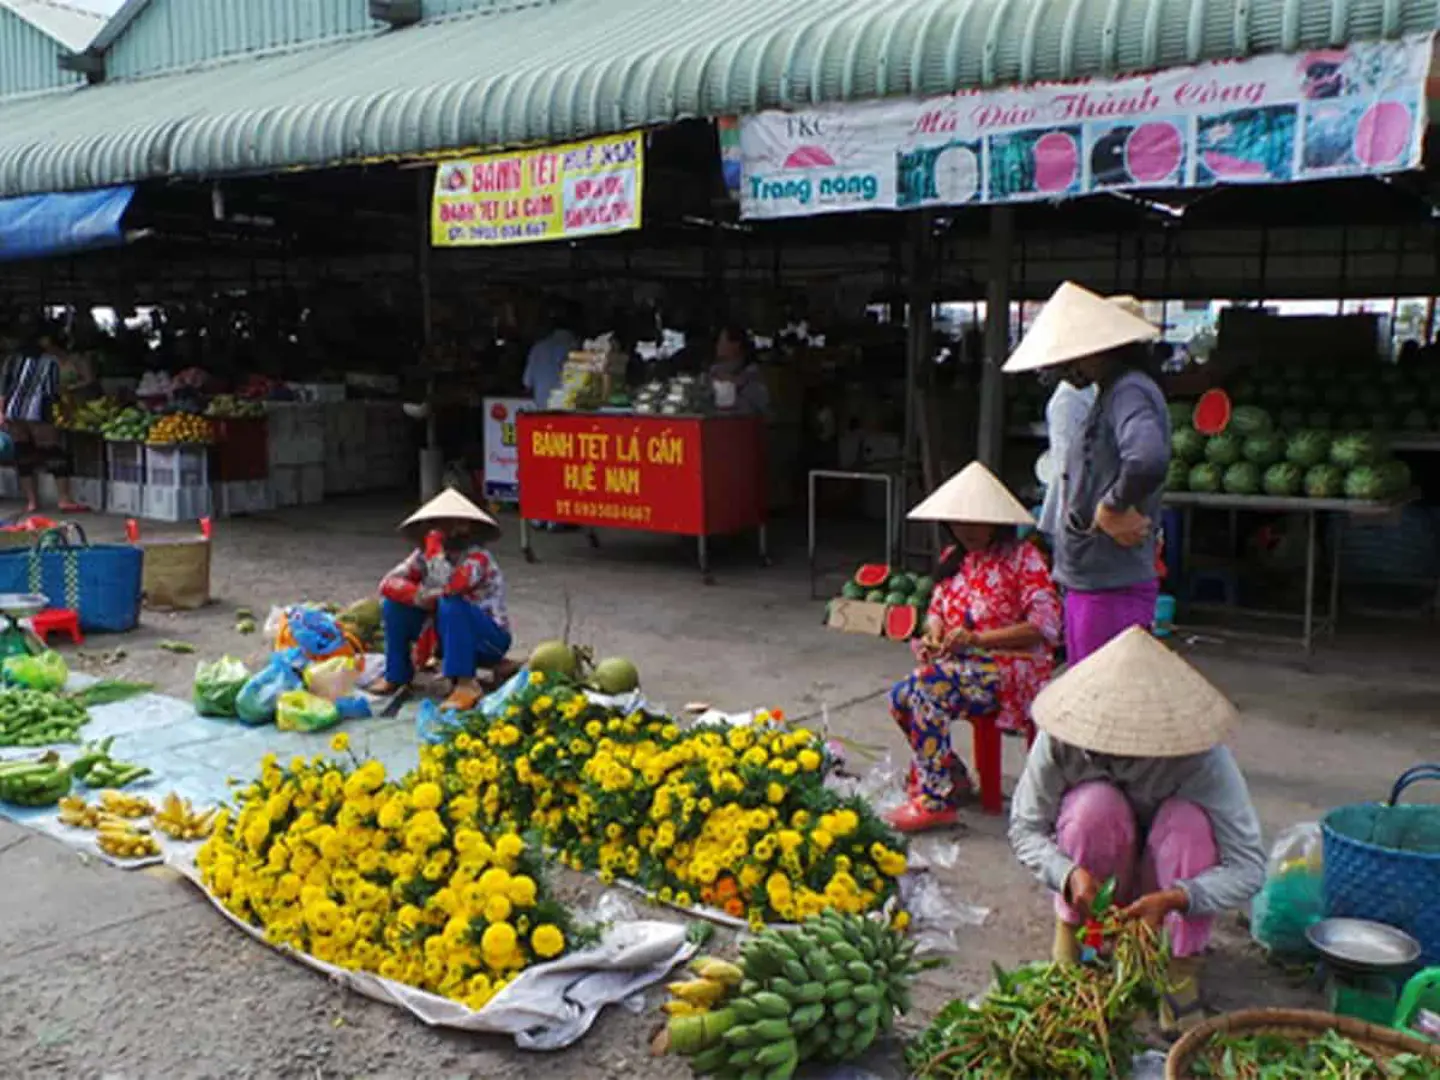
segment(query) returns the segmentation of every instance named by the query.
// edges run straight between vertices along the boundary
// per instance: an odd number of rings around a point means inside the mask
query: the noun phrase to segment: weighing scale
[[[0,593],[0,659],[18,655],[34,655],[44,650],[44,644],[22,622],[46,609],[50,600],[45,596],[38,594],[16,594]]]
[[[1421,952],[1419,941],[1403,931],[1383,923],[1353,918],[1328,918],[1311,925],[1306,932],[1307,939],[1323,960],[1327,978],[1326,987],[1331,1011],[1388,1027],[1394,1022],[1401,984],[1414,968]]]

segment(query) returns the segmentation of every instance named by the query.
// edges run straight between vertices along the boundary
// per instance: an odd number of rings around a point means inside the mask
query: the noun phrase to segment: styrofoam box
[[[331,453],[335,444],[350,444],[363,445],[366,438],[366,403],[362,401],[343,401],[326,405],[324,410],[326,451]]]
[[[104,512],[106,508],[105,504],[106,496],[106,481],[96,478],[84,478],[76,477],[71,480],[72,492],[75,499],[95,512]]]
[[[269,403],[266,408],[269,421],[269,454],[272,465],[292,466],[323,463],[325,456],[325,406],[319,404]]]
[[[210,449],[206,446],[178,446],[151,446],[145,448],[145,483],[147,487],[205,487],[209,484],[208,461]]]
[[[345,383],[289,383],[290,388],[302,402],[331,403],[345,401],[347,387]]]
[[[106,485],[106,506],[109,513],[118,515],[135,516],[142,516],[145,509],[143,484],[114,481],[108,481]]]
[[[281,508],[299,506],[301,497],[300,470],[297,466],[276,466],[271,467],[270,482],[275,506]]]
[[[299,469],[299,492],[301,505],[316,505],[324,502],[326,492],[325,479],[325,469],[323,465],[301,465]]]
[[[146,487],[144,491],[142,515],[145,519],[169,522],[193,521],[212,515],[212,499],[210,487],[200,487]]]
[[[215,485],[213,489],[215,508],[218,516],[227,517],[266,512],[274,508],[274,496],[268,480],[228,482]]]

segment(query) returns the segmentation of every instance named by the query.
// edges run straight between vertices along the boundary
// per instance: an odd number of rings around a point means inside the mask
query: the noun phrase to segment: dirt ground
[[[579,1046],[557,1057],[524,1056],[502,1041],[430,1031],[398,1011],[357,998],[250,941],[225,924],[195,891],[167,874],[111,870],[8,823],[0,826],[0,1053],[6,1077],[486,1077],[681,1077],[688,1072],[680,1062],[651,1060],[643,1047],[655,1019],[614,1009]],[[762,570],[745,544],[729,544],[716,553],[717,584],[702,586],[686,542],[611,533],[594,552],[580,535],[538,536],[539,563],[524,563],[513,530],[498,544],[521,648],[562,630],[568,596],[574,638],[637,660],[652,698],[676,708],[695,700],[730,709],[769,704],[900,756],[902,749],[880,695],[906,669],[907,652],[896,644],[823,630],[823,604],[808,598],[803,546],[776,539],[777,565]],[[1400,771],[1419,760],[1440,760],[1435,638],[1410,625],[1347,639],[1306,666],[1294,651],[1262,652],[1203,642],[1185,648],[1189,656],[1238,702],[1246,719],[1235,744],[1269,834],[1338,804],[1382,797]],[[404,551],[391,529],[403,506],[341,501],[321,508],[218,524],[214,563],[215,604],[201,612],[172,616],[148,612],[140,632],[88,641],[79,665],[108,676],[148,679],[170,694],[188,695],[195,661],[156,649],[162,638],[191,641],[202,657],[254,653],[260,642],[234,633],[234,611],[305,599],[351,600],[366,594]],[[952,965],[925,977],[915,1024],[949,998],[982,990],[993,960],[1005,965],[1039,957],[1048,949],[1051,924],[1046,898],[1010,856],[1001,819],[971,815],[950,865],[936,870],[949,897],[989,910],[981,927],[956,921]],[[1263,965],[1234,917],[1225,921],[1208,971],[1208,994],[1219,1007],[1313,1000],[1313,989]],[[599,889],[569,880],[562,887],[583,906],[595,901]],[[118,537],[120,522],[102,519],[91,524],[92,538]],[[1011,741],[1006,749],[1010,783],[1021,766],[1021,749]],[[900,1075],[892,1056],[873,1068],[878,1076]]]

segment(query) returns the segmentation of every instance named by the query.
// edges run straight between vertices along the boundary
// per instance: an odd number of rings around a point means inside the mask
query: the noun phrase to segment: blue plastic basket
[[[143,569],[143,551],[130,545],[90,545],[77,525],[68,527],[73,537],[57,529],[40,535],[32,548],[0,554],[0,593],[40,593],[47,597],[50,608],[76,610],[82,630],[89,632],[123,632],[137,627],[141,608]]]
[[[1440,965],[1440,805],[1398,804],[1405,788],[1420,780],[1440,780],[1440,764],[1422,764],[1407,770],[1396,782],[1387,802],[1350,805],[1333,810],[1322,819],[1325,903],[1327,915],[1369,919],[1402,929],[1420,941],[1422,966]]]

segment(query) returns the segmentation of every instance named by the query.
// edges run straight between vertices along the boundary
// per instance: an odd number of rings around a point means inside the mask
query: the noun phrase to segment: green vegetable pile
[[[1437,1080],[1440,1076],[1440,1061],[1428,1060],[1417,1054],[1401,1054],[1381,1062],[1346,1037],[1333,1030],[1303,1043],[1282,1036],[1270,1034],[1212,1039],[1202,1055],[1189,1066],[1193,1077],[1222,1080]]]
[[[0,689],[0,746],[38,747],[56,743],[77,742],[79,730],[90,720],[85,706],[58,693],[16,688]]]
[[[996,968],[996,986],[979,1004],[953,1001],[906,1050],[907,1065],[916,1080],[1087,1080],[1128,1075],[1132,1059],[1142,1048],[1135,1021],[1156,1005],[1165,985],[1168,950],[1161,936],[1141,923],[1118,923],[1112,913],[1102,925],[1111,949],[1103,966],[1039,964],[1007,972]]]
[[[0,802],[27,807],[40,807],[53,805],[71,791],[72,777],[71,771],[61,763],[58,755],[52,752],[37,760],[0,762]]]
[[[119,789],[151,775],[152,770],[142,765],[116,760],[109,753],[114,740],[113,736],[96,743],[87,744],[69,767],[73,776],[92,789]]]

